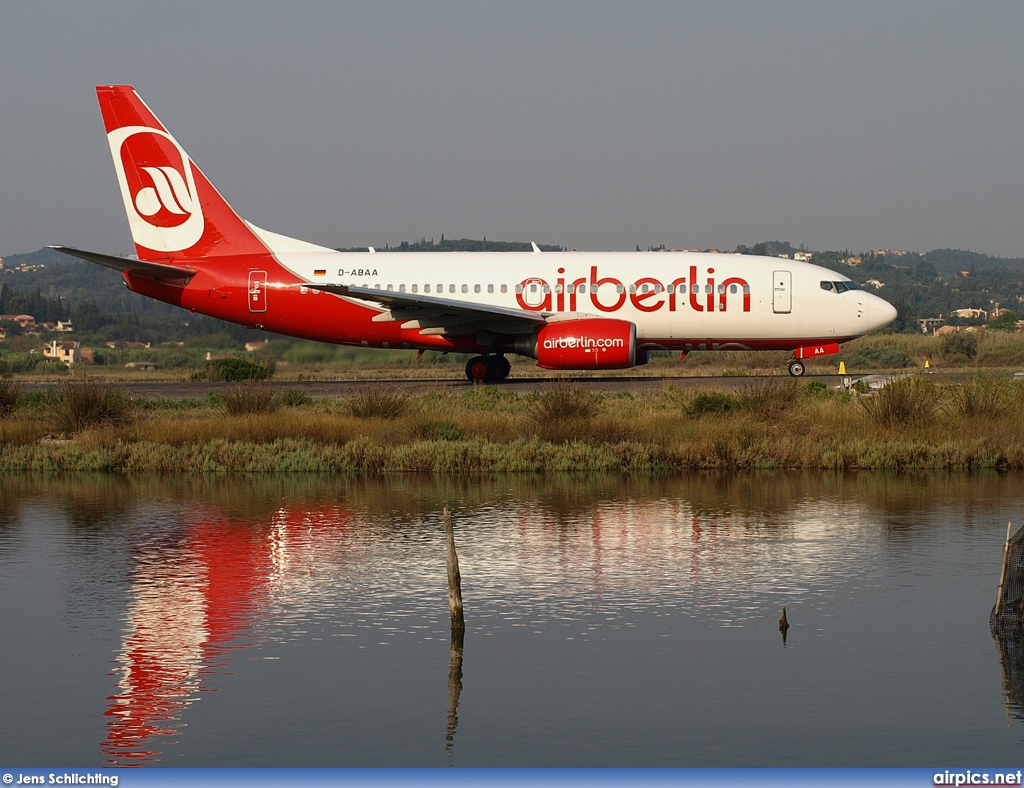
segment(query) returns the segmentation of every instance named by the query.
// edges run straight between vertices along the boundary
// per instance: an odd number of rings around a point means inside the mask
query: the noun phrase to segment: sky
[[[548,243],[589,250],[632,250],[636,245],[727,249],[772,240],[832,250],[956,248],[1024,258],[1024,2],[756,2],[448,1],[392,2],[93,0],[87,3],[26,0],[0,4],[0,256],[28,252],[53,243],[124,255],[133,250],[93,88],[95,84],[131,84],[241,216],[266,229],[330,247],[396,244],[403,240],[470,237]]]

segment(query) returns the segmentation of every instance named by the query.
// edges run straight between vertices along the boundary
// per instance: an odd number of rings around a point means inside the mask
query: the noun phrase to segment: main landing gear
[[[789,362],[788,367],[789,374],[794,377],[800,377],[804,375],[805,369],[804,363],[802,361],[794,359]]]
[[[469,360],[466,366],[466,376],[472,383],[491,383],[506,379],[510,372],[511,366],[509,361],[502,355],[475,356]]]

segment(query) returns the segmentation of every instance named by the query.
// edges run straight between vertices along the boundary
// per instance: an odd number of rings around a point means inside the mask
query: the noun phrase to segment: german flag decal
[[[314,272],[314,276],[321,277],[326,276],[326,269],[315,269]]]

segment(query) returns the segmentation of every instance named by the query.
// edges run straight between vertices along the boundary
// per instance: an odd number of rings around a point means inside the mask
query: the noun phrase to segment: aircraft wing
[[[486,331],[498,334],[528,333],[545,322],[554,313],[529,311],[454,300],[441,297],[404,293],[354,286],[327,284],[309,284],[310,287],[341,296],[373,302],[386,308],[372,320],[376,322],[401,322],[404,329],[420,329],[422,334],[461,335]]]
[[[130,273],[158,280],[189,279],[199,272],[194,269],[141,261],[133,258],[128,258],[81,250],[69,247],[52,244],[49,248],[125,273]]]

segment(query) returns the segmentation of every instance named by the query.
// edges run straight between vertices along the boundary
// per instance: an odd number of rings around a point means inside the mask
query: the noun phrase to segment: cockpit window
[[[820,282],[820,286],[822,290],[833,292],[837,293],[837,294],[860,289],[856,283],[846,280],[848,281],[837,281],[833,282],[825,281]]]

